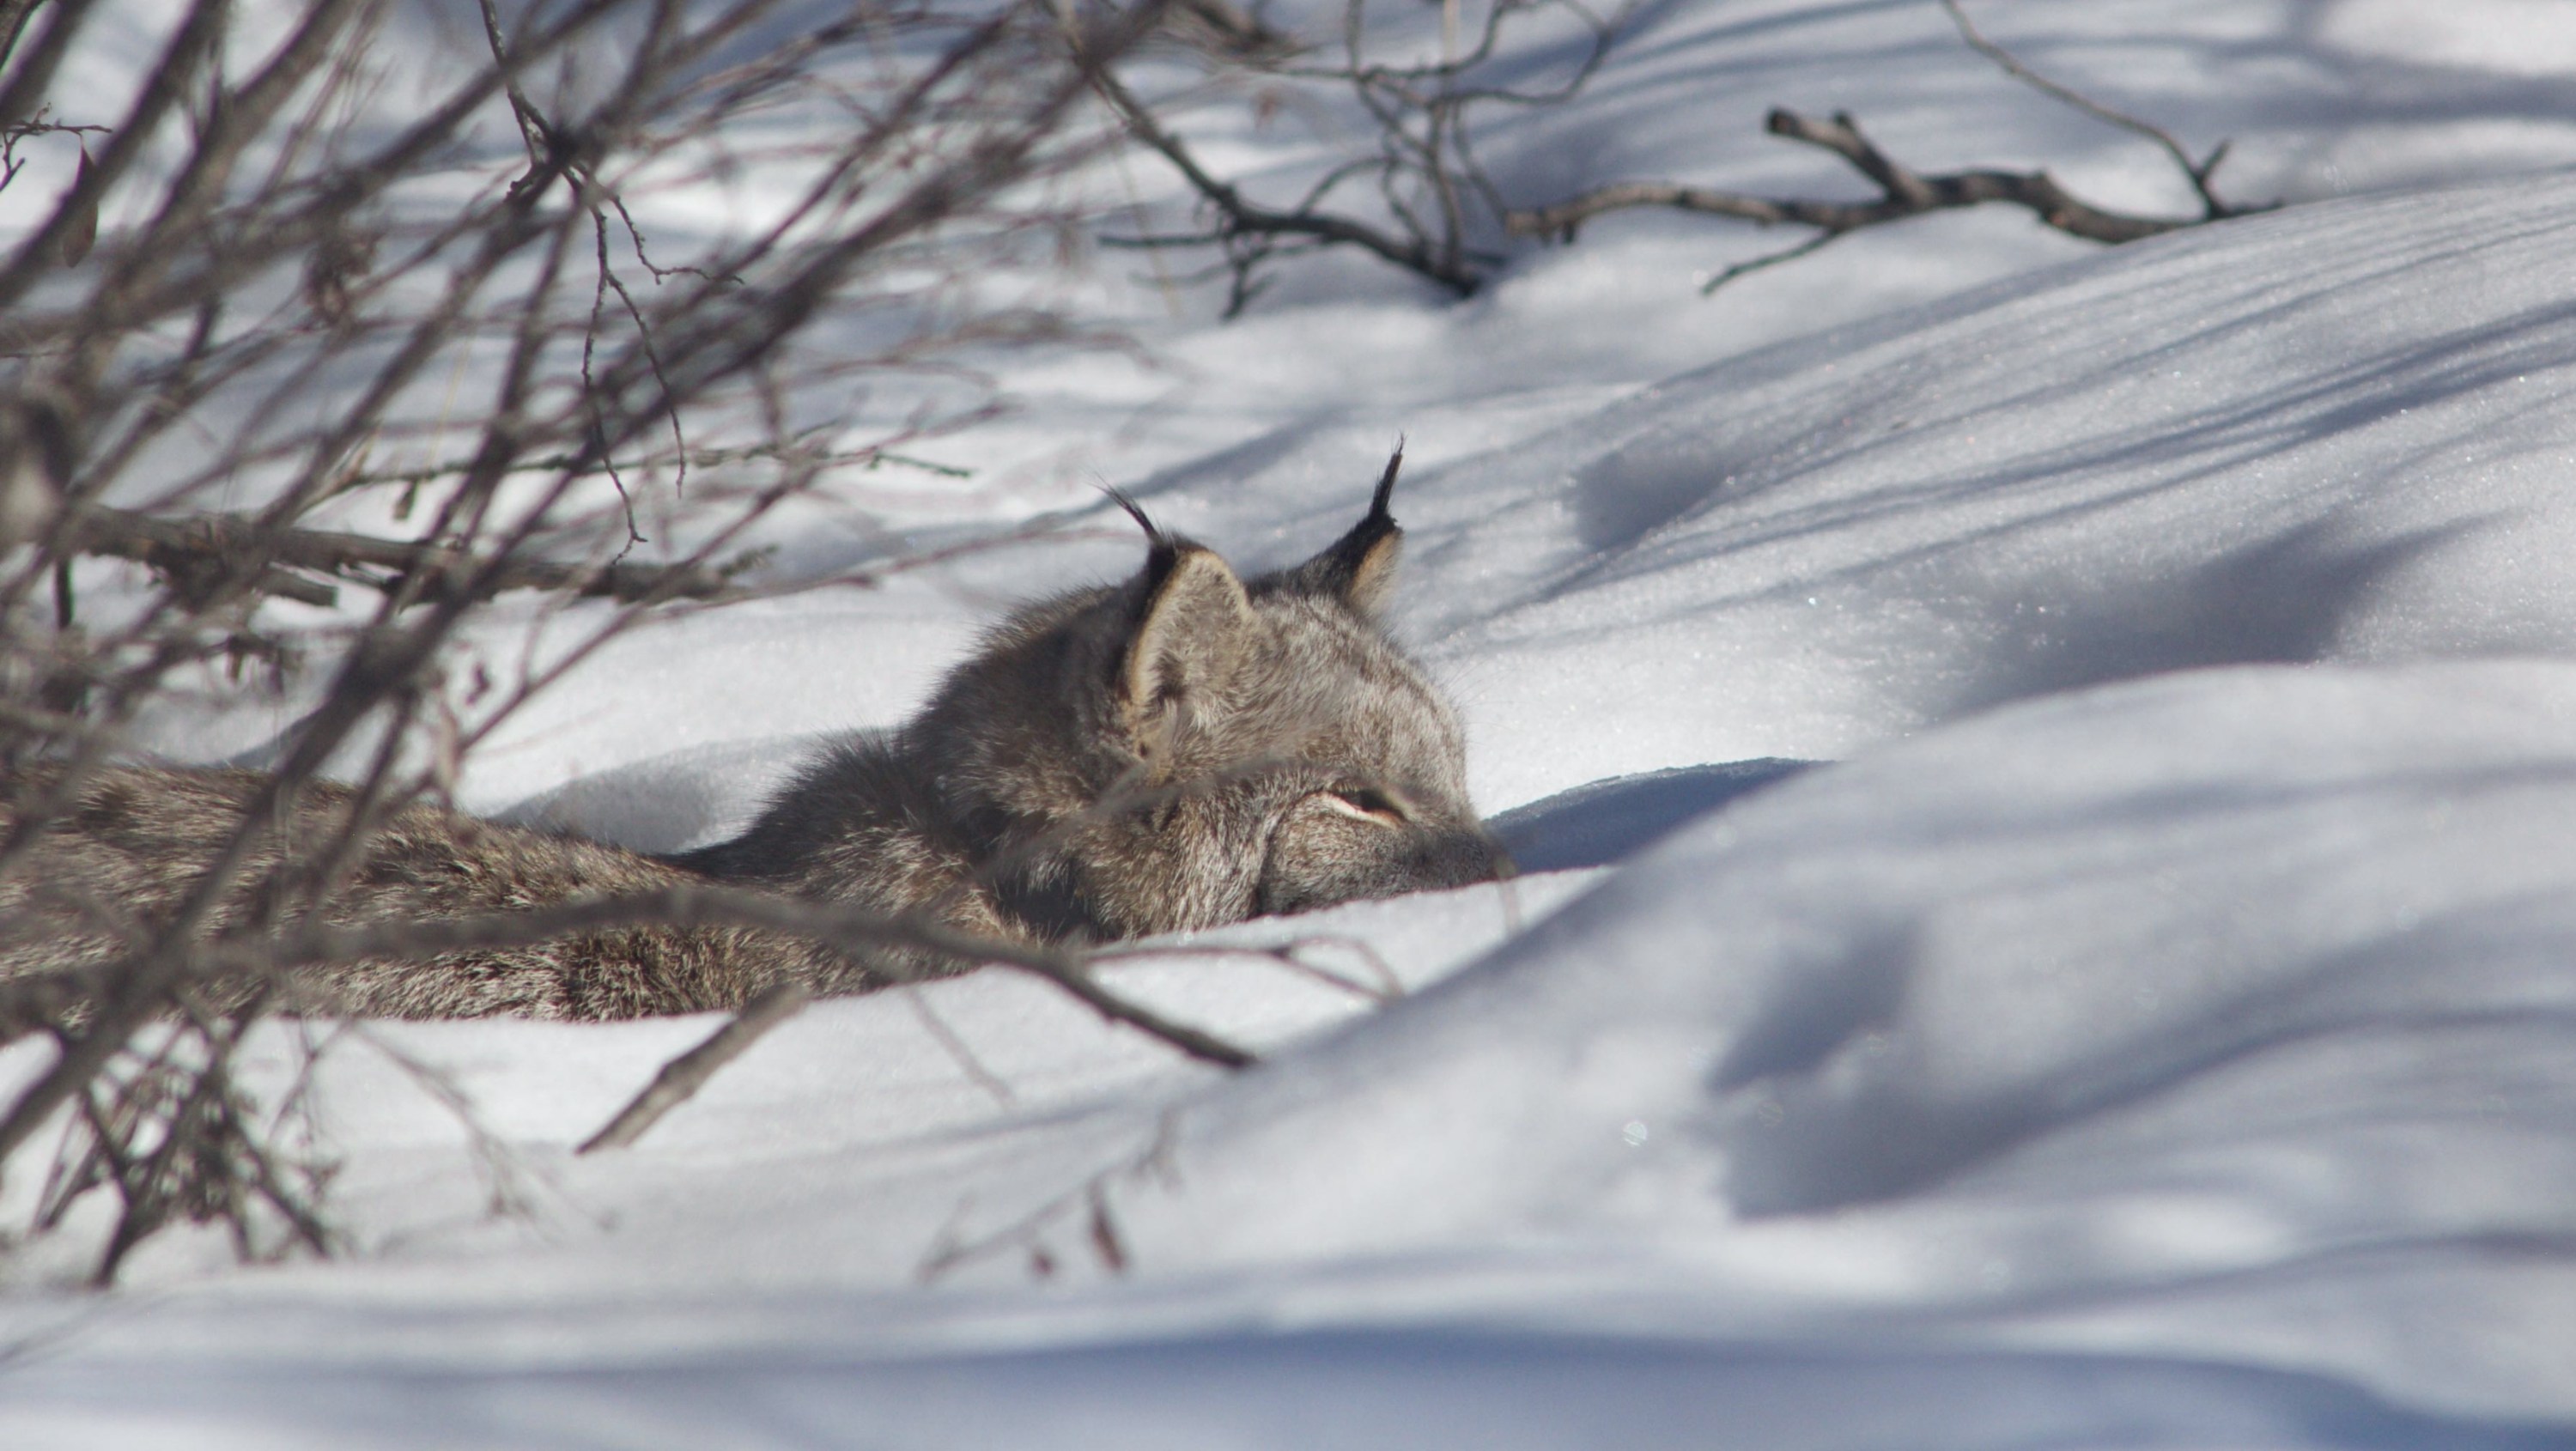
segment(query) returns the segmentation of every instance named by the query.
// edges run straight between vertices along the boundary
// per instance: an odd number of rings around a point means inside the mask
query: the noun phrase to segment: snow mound
[[[2155,239],[1952,300],[1776,347],[1667,382],[1551,436],[1425,472],[1407,506],[1419,566],[1412,618],[1471,699],[1481,793],[1508,804],[1612,774],[1762,756],[1828,758],[1999,702],[2162,670],[2265,661],[2393,661],[2478,653],[2576,651],[2576,490],[2576,179],[2557,176],[2315,206]]]
[[[879,1434],[886,1444],[1420,1444],[1449,1427],[1476,1445],[2576,1445],[2576,552],[2576,179],[2560,177],[2302,209],[2167,239],[1680,378],[1528,443],[1493,399],[1495,450],[1430,469],[1405,504],[1417,568],[1404,615],[1464,697],[1482,800],[1538,803],[1501,822],[1534,866],[1620,865],[1207,933],[1116,969],[1121,987],[1272,1053],[1229,1079],[1102,1027],[1038,985],[992,974],[813,1009],[622,1156],[574,1160],[566,1147],[704,1022],[371,1028],[466,1090],[555,1207],[499,1225],[474,1217],[478,1141],[422,1109],[418,1084],[351,1051],[324,1064],[343,1213],[368,1259],[254,1275],[214,1271],[224,1246],[171,1236],[136,1263],[149,1296],[69,1311],[30,1293],[0,1305],[11,1341],[72,1325],[61,1348],[0,1367],[0,1440],[280,1444],[788,1445]],[[928,585],[811,610],[791,601],[619,643],[659,673],[576,675],[480,790],[503,802],[638,761],[632,815],[576,788],[530,813],[660,842],[718,829],[780,755],[709,744],[899,717],[975,615]],[[1221,491],[1176,477],[1161,500],[1214,540],[1326,537],[1353,499]],[[724,731],[704,701],[734,696],[764,637],[801,673],[785,717]],[[1557,1395],[1531,1362],[1612,1368]],[[1368,1013],[1372,960],[1410,994]],[[1324,946],[1339,983],[1278,959]],[[1847,757],[1791,776],[1768,758]]]
[[[2567,1359],[2576,1335],[2576,737],[2576,666],[2511,660],[2363,671],[2247,669],[2176,676],[2028,704],[1784,785],[1677,835],[1479,966],[1270,1067],[1190,1100],[1163,1180],[1115,1196],[1116,1222],[1155,1274],[1187,1273],[1219,1305],[1304,1274],[1292,1322],[1456,1317],[1661,1334],[1934,1345],[2054,1343],[2149,1357],[2223,1357],[2348,1379],[2405,1403],[2510,1416],[2576,1416]]]
[[[1230,1080],[1123,1059],[993,1060],[1037,1092],[1017,1113],[854,1128],[889,1093],[921,1107],[936,1054],[889,1055],[892,996],[827,1006],[618,1163],[554,1160],[564,1194],[621,1216],[540,1245],[448,1238],[356,1265],[165,1293],[146,1315],[92,1317],[73,1351],[13,1367],[0,1426],[63,1444],[63,1427],[126,1427],[130,1444],[427,1445],[463,1426],[487,1444],[705,1445],[793,1445],[862,1425],[877,1444],[1404,1446],[1453,1427],[1479,1445],[1788,1446],[2568,1446],[2576,1313],[2576,664],[2512,660],[2372,668],[2244,668],[2177,675],[2021,704],[1765,790],[1679,831],[1475,966]],[[559,1141],[609,1103],[603,1080],[571,1112],[549,1107],[566,1068],[522,1047],[479,1080],[533,1112],[504,1131]],[[572,1063],[690,1034],[650,1024],[582,1034],[546,1025],[431,1025],[451,1058],[541,1033]],[[1361,934],[1458,930],[1472,893],[1364,907],[1330,925]],[[961,1032],[1009,1035],[993,977],[942,986]],[[936,1289],[911,1284],[931,1233],[1000,1247]],[[1217,984],[1173,973],[1158,1002],[1205,1006]],[[1074,1044],[1064,1013],[1025,1040]],[[1027,1287],[1032,1254],[1055,1267],[1051,1289]]]
[[[1770,759],[1693,767],[1680,767],[1589,783],[1492,817],[1485,823],[1522,871],[1552,871],[1601,866],[1623,859],[1691,819],[1718,810],[1742,796],[1800,772],[1814,763]]]

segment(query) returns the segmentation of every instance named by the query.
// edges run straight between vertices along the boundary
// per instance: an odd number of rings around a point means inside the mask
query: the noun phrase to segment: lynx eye
[[[1401,824],[1407,816],[1399,801],[1387,792],[1371,787],[1348,787],[1320,793],[1326,802],[1344,813],[1390,824]]]

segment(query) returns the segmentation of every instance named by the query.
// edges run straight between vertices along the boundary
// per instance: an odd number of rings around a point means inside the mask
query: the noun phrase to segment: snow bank
[[[2576,665],[2503,660],[2370,670],[2261,668],[2180,675],[2033,702],[1773,786],[1675,835],[1471,969],[1234,1080],[1093,1058],[1076,1093],[1050,1094],[1042,1064],[999,1059],[997,1074],[1032,1091],[1023,1111],[949,1127],[901,1089],[887,998],[833,1006],[769,1046],[625,1161],[577,1165],[539,1149],[567,1203],[615,1206],[613,1223],[543,1214],[551,1245],[505,1225],[382,1246],[373,1262],[224,1281],[120,1310],[13,1307],[22,1327],[69,1314],[73,1348],[14,1367],[0,1427],[123,1426],[143,1445],[237,1426],[242,1444],[431,1445],[462,1427],[493,1444],[694,1445],[721,1424],[743,1445],[785,1445],[859,1425],[883,1445],[1319,1444],[1410,1445],[1431,1426],[1492,1427],[1476,1444],[1773,1445],[2573,1445],[2576,1203]],[[606,1031],[450,1025],[405,1035],[453,1060],[502,1050],[478,1086],[520,1144],[559,1143],[614,1100],[545,1094],[529,1036],[596,1064],[683,1024]],[[1012,1029],[989,976],[950,986],[961,1030],[1024,1045],[1079,1043],[1065,1016]],[[958,1288],[904,1288],[937,1242],[974,1245]],[[1363,909],[1436,924],[1455,898]],[[1059,1288],[1020,1288],[1043,1253]]]
[[[1123,1221],[1157,1267],[1446,1258],[1469,1246],[1573,1242],[1654,1265],[1619,1311],[1665,1330],[1971,1321],[1991,1335],[2033,1323],[2085,1322],[2087,1344],[2181,1357],[2226,1352],[2345,1373],[2432,1403],[2576,1414],[2576,1273],[2562,1250],[2576,1217],[2576,667],[2511,661],[2378,671],[2244,670],[2179,676],[2036,702],[1784,784],[1677,835],[1475,969],[1192,1105],[1175,1188],[1122,1200]],[[2517,1264],[2400,1298],[2323,1306],[2460,1257],[2472,1245]]]
[[[1755,756],[1829,757],[1997,702],[2160,670],[2251,661],[2385,659],[2576,648],[2576,600],[2563,563],[2576,549],[2576,368],[2575,182],[2552,177],[2318,206],[2146,243],[1993,290],[1788,345],[1666,383],[1547,439],[1441,470],[1413,494],[1425,630],[1474,700],[1481,791],[1506,802],[1612,773]]]
[[[706,1023],[370,1025],[331,1046],[317,1124],[355,1256],[247,1273],[186,1234],[148,1245],[117,1297],[49,1295],[70,1251],[40,1250],[0,1308],[0,1442],[13,1446],[2194,1446],[2576,1447],[2576,707],[2574,179],[2527,178],[2311,206],[2139,245],[1756,352],[1751,345],[2077,250],[1987,217],[1856,241],[1692,314],[1678,272],[1709,235],[1643,220],[1533,260],[1468,307],[1319,285],[1233,331],[1169,322],[1183,386],[1071,370],[1006,379],[1031,403],[951,529],[1045,504],[1082,463],[1113,459],[1162,517],[1257,566],[1305,554],[1352,518],[1395,431],[1415,430],[1405,625],[1464,699],[1478,793],[1537,877],[1206,934],[1115,969],[1121,986],[1272,1054],[1228,1079],[1097,1024],[1040,985],[997,973],[810,1009],[626,1153],[575,1160],[568,1149]],[[471,801],[656,847],[721,834],[813,731],[899,719],[1000,598],[1133,566],[1124,538],[963,558],[869,594],[818,594],[680,618],[613,645],[475,763]],[[1975,7],[2001,37],[2129,104],[2232,95],[2261,182],[2313,196],[2473,152],[2483,166],[2566,142],[2565,80],[2519,72],[2556,12],[2491,0],[2450,9],[2427,61],[2379,4]],[[1953,54],[1931,7],[1661,6],[1596,91],[1599,167],[1659,175],[1715,131],[1699,107],[1849,100],[1923,165],[2000,159],[1962,95],[2036,108],[2019,139],[2053,157],[2082,128]],[[277,728],[179,713],[155,727],[180,754],[232,754]],[[820,574],[886,546],[805,522],[784,558]],[[2153,204],[2142,170],[2103,151],[2065,171],[2116,204]],[[1535,175],[1581,136],[1537,121],[1495,158]],[[272,1088],[297,1068],[296,1031],[261,1042]],[[1795,191],[1746,149],[1720,175]],[[44,1050],[0,1053],[0,1081],[21,1081]],[[425,1084],[471,1101],[471,1130]]]

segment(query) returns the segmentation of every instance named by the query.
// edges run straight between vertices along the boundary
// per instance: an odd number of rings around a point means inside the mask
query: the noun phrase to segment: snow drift
[[[1523,882],[1230,928],[1117,970],[1128,990],[1274,1050],[1259,1070],[1224,1079],[1097,1025],[1037,985],[993,974],[814,1008],[625,1155],[573,1160],[568,1148],[706,1023],[376,1025],[323,1060],[324,1129],[357,1259],[244,1273],[185,1237],[146,1250],[136,1290],[102,1302],[21,1289],[1,1304],[0,1439],[14,1445],[378,1445],[2576,1446],[2576,793],[2575,182],[2555,176],[2318,205],[2143,244],[1695,371],[1597,408],[1464,391],[1409,498],[1409,629],[1465,697],[1480,794],[1539,873]],[[480,789],[653,846],[699,838],[739,812],[842,693],[896,713],[932,663],[912,625],[952,642],[1026,556],[989,556],[885,596],[676,626],[575,678]],[[1149,503],[1214,543],[1291,552],[1364,494],[1236,489],[1214,461],[1147,480]],[[1303,940],[1356,976],[1373,950],[1413,991],[1382,1010],[1234,948]],[[726,717],[748,638],[801,662],[790,720]],[[641,651],[691,704],[642,723],[625,704]],[[480,1138],[421,1093],[428,1076],[472,1099]],[[1310,456],[1348,452],[1356,407]]]

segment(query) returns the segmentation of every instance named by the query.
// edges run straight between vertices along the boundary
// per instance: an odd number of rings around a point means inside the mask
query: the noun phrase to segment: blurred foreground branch
[[[129,559],[149,565],[183,598],[211,598],[228,581],[248,575],[252,591],[321,606],[336,604],[336,592],[311,576],[335,577],[417,601],[484,597],[511,590],[540,590],[633,603],[712,598],[727,590],[733,571],[692,562],[664,565],[625,561],[576,566],[517,554],[482,556],[465,549],[346,533],[279,526],[249,515],[208,513],[175,519],[94,505],[83,512],[59,547],[70,552]]]
[[[840,0],[792,9],[769,0],[580,0],[486,7],[471,38],[385,0],[317,0],[279,12],[194,0],[151,14],[80,0],[0,0],[0,180],[23,223],[0,236],[0,898],[69,913],[113,961],[0,984],[15,1023],[47,1025],[56,1057],[0,1107],[0,1175],[52,1129],[61,1140],[34,1228],[54,1228],[89,1193],[117,1199],[102,1279],[148,1234],[181,1219],[227,1224],[244,1254],[330,1243],[319,1191],[279,1138],[300,1086],[262,1107],[235,1060],[245,1037],[292,1003],[281,973],[340,954],[401,953],[575,931],[581,922],[749,922],[855,940],[888,931],[788,903],[681,892],[486,919],[340,925],[352,878],[402,811],[452,794],[467,755],[538,694],[668,601],[723,598],[770,514],[996,411],[976,356],[1069,337],[1009,284],[1072,225],[1053,179],[1101,155],[1118,135],[1082,109],[1100,72],[1163,22],[1157,0]],[[68,902],[35,853],[107,767],[156,743],[137,730],[243,705],[292,719],[239,807],[195,822],[182,881]],[[1158,1020],[1103,993],[1072,958],[1019,964],[1148,1032]],[[517,674],[491,678],[501,630],[525,632]],[[221,679],[198,666],[249,656],[271,668]],[[505,616],[485,608],[504,591],[533,603]],[[1207,0],[1203,25],[1246,18]],[[397,538],[348,527],[389,515]]]

